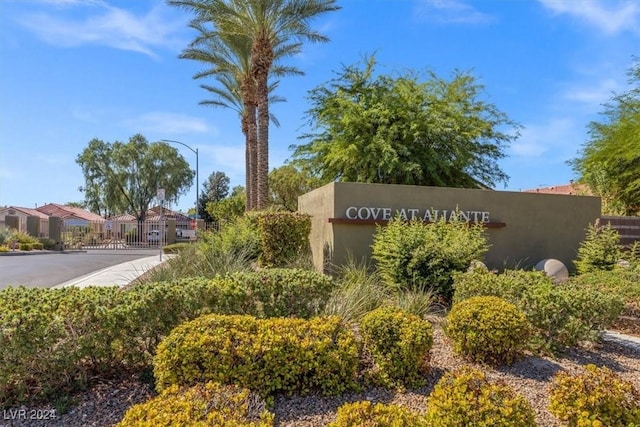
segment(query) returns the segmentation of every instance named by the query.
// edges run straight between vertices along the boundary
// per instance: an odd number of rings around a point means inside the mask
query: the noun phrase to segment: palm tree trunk
[[[273,61],[273,52],[269,38],[258,36],[254,41],[252,52],[252,59],[253,73],[257,89],[258,134],[257,143],[257,209],[265,209],[269,201],[268,185],[269,159],[269,98],[268,75],[270,69]]]

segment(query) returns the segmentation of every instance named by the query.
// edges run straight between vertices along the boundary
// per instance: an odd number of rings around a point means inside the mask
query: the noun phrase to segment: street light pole
[[[183,146],[195,153],[196,157],[196,202],[195,211],[196,209],[195,219],[197,220],[200,218],[199,213],[199,161],[198,148],[194,149],[188,145],[184,143],[179,141],[173,140],[162,139],[161,142],[175,143]]]

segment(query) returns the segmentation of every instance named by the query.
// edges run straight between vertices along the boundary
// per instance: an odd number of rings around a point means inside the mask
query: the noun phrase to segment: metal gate
[[[65,249],[144,249],[155,248],[161,245],[165,245],[167,241],[166,221],[158,220],[133,221],[129,220],[107,220],[103,221],[64,221],[62,233],[62,239]]]

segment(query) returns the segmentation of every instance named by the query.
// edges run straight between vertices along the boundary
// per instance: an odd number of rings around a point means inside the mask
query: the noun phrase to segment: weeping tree
[[[604,213],[616,215],[640,215],[640,58],[636,58],[634,65],[628,70],[630,90],[614,95],[610,101],[604,105],[603,120],[590,122],[589,127],[590,140],[584,144],[578,157],[569,162],[579,177],[580,181],[587,184],[595,195],[602,196]]]
[[[157,197],[157,189],[161,188],[165,189],[165,201],[176,202],[192,185],[195,173],[176,149],[163,142],[149,143],[141,134],[136,134],[126,143],[117,141],[110,143],[97,139],[91,140],[86,148],[78,155],[76,162],[82,169],[85,180],[84,191],[86,203],[89,209],[100,212],[105,211],[115,214],[127,213],[135,216],[139,221],[143,221],[152,202]]]
[[[518,136],[519,125],[510,119],[494,105],[483,100],[483,87],[468,73],[456,72],[450,80],[443,79],[431,72],[426,73],[426,77],[411,70],[391,75],[376,75],[375,70],[375,56],[370,56],[361,64],[345,66],[335,79],[310,91],[309,96],[311,107],[307,114],[311,132],[300,137],[308,142],[294,147],[293,164],[319,177],[322,182],[341,181],[479,188],[491,187],[500,182],[505,182],[509,178],[500,168],[497,161],[505,156],[505,147]]]

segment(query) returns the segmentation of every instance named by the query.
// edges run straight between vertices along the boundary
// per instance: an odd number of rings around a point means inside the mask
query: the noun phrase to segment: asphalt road
[[[0,290],[6,288],[10,285],[16,286],[21,285],[28,287],[37,287],[48,288],[95,271],[136,259],[159,254],[158,248],[149,250],[92,250],[85,252],[50,253],[22,255],[0,255]]]

